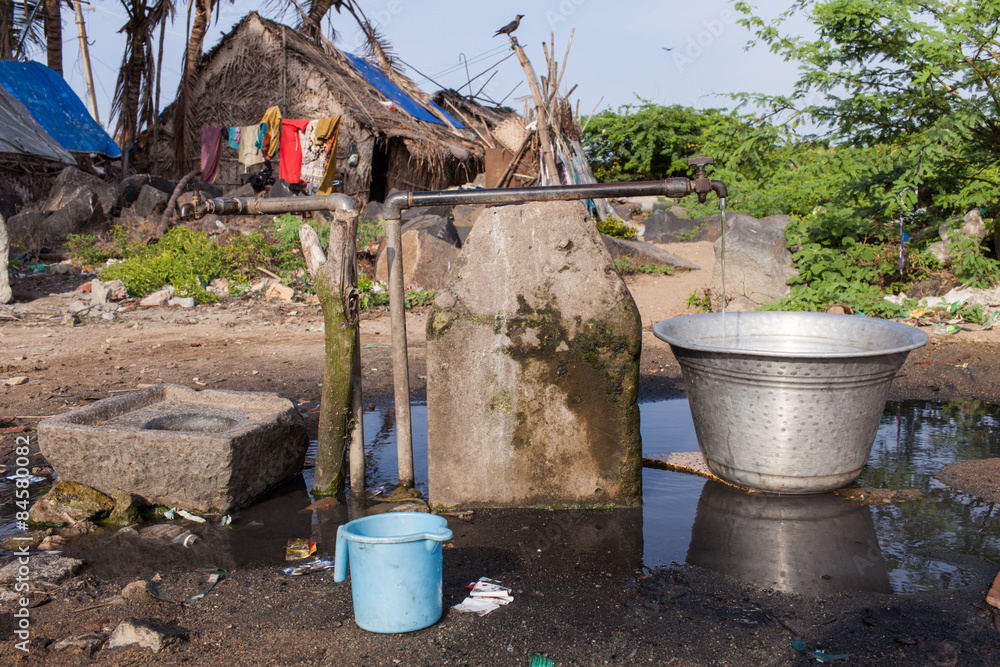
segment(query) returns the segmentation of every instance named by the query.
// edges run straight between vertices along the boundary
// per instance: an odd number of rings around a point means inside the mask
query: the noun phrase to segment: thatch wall
[[[244,126],[258,122],[267,108],[278,105],[284,117],[316,119],[339,115],[343,116],[338,143],[337,178],[344,183],[338,188],[362,206],[370,197],[381,198],[392,188],[411,190],[441,189],[473,179],[483,168],[484,148],[473,131],[417,120],[398,108],[388,108],[385,98],[362,77],[339,50],[328,45],[318,46],[293,30],[251,12],[203,58],[189,105],[189,119],[186,125],[188,157],[184,165],[173,163],[173,107],[162,113],[156,141],[151,129],[143,134],[133,162],[135,170],[177,176],[199,166],[201,125]],[[233,150],[224,148],[222,165],[216,183],[224,189],[244,183],[247,177]],[[360,155],[356,167],[349,167],[346,160],[353,149]],[[386,171],[372,175],[373,165]]]

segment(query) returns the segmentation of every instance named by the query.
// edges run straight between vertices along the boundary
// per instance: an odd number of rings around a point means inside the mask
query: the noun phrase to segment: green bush
[[[598,221],[596,224],[599,233],[616,238],[627,240],[636,238],[637,234],[637,229],[628,224],[619,218],[613,216],[602,221]]]
[[[673,269],[669,265],[655,264],[642,264],[635,261],[630,257],[626,256],[614,257],[614,264],[620,275],[633,275],[639,273],[654,275],[670,275]]]

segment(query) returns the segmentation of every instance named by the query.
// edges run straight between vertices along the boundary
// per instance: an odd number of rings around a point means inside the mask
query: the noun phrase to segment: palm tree
[[[42,45],[42,37],[39,32],[37,19],[41,17],[39,10],[42,4],[42,0],[0,0],[0,60],[26,60],[27,47]]]
[[[43,23],[46,47],[47,63],[50,68],[62,75],[62,33],[61,10],[64,0],[43,0]]]
[[[350,10],[353,3],[349,0],[311,0],[308,4],[308,8],[299,27],[310,39],[317,40],[321,32],[321,22],[332,6],[339,14],[342,6],[347,5]]]
[[[128,150],[140,128],[151,123],[157,112],[154,101],[155,68],[152,47],[152,36],[156,28],[173,16],[174,8],[171,0],[157,0],[152,6],[149,0],[120,0],[128,18],[127,23],[118,31],[126,34],[127,40],[112,105],[111,115],[118,114],[114,137],[124,152]]]

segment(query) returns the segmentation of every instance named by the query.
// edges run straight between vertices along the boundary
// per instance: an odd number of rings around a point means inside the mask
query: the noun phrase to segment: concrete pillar
[[[429,497],[433,506],[631,506],[641,503],[641,446],[637,397],[642,328],[638,311],[582,202],[549,202],[486,209],[474,227],[444,289],[437,296],[427,324]]]

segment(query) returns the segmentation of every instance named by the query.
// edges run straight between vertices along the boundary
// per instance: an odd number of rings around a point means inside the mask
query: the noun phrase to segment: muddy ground
[[[686,564],[650,572],[641,567],[641,512],[579,513],[516,510],[475,512],[471,518],[449,517],[455,537],[445,552],[445,608],[462,600],[466,583],[487,575],[513,587],[515,602],[485,617],[449,612],[432,628],[403,635],[378,635],[361,630],[354,624],[349,584],[334,584],[332,570],[294,578],[279,574],[273,565],[236,567],[200,602],[186,606],[147,598],[124,601],[117,595],[130,581],[150,578],[159,567],[179,574],[180,568],[160,565],[150,553],[124,550],[91,551],[92,565],[61,587],[41,592],[31,613],[31,645],[28,654],[16,650],[10,604],[0,614],[0,664],[386,665],[528,665],[530,654],[546,654],[558,664],[792,665],[802,656],[789,642],[802,639],[808,649],[850,655],[838,665],[991,665],[1000,663],[1000,615],[982,601],[999,564],[963,561],[960,566],[981,576],[969,589],[904,597],[862,593],[842,593],[816,598],[764,590]],[[28,436],[37,451],[33,429],[39,418],[157,381],[198,387],[274,392],[307,406],[316,402],[322,370],[321,315],[316,304],[237,299],[192,309],[128,307],[115,322],[86,318],[81,326],[66,327],[55,318],[74,299],[73,289],[88,277],[56,276],[17,284],[20,307],[31,311],[20,320],[0,319],[0,429],[25,428],[24,433],[0,432],[0,449],[9,467],[16,436]],[[995,331],[932,337],[931,344],[911,354],[891,389],[894,399],[976,398],[1000,403],[1000,368]],[[642,399],[683,395],[683,378],[668,348],[650,332],[657,320],[687,312],[686,295],[710,282],[708,270],[663,277],[642,276],[628,280],[645,323],[640,388]],[[95,633],[105,638],[120,621],[131,618],[153,619],[176,628],[185,637],[155,655],[141,648],[53,652],[54,642],[75,634]],[[391,406],[391,372],[388,317],[376,314],[362,321],[365,402]],[[424,313],[408,315],[410,374],[414,401],[425,394]],[[711,249],[706,243],[670,248],[704,267],[711,267]],[[11,376],[28,376],[26,384],[9,387],[1,382]],[[45,465],[36,453],[32,465]],[[315,414],[308,423],[315,435]]]

